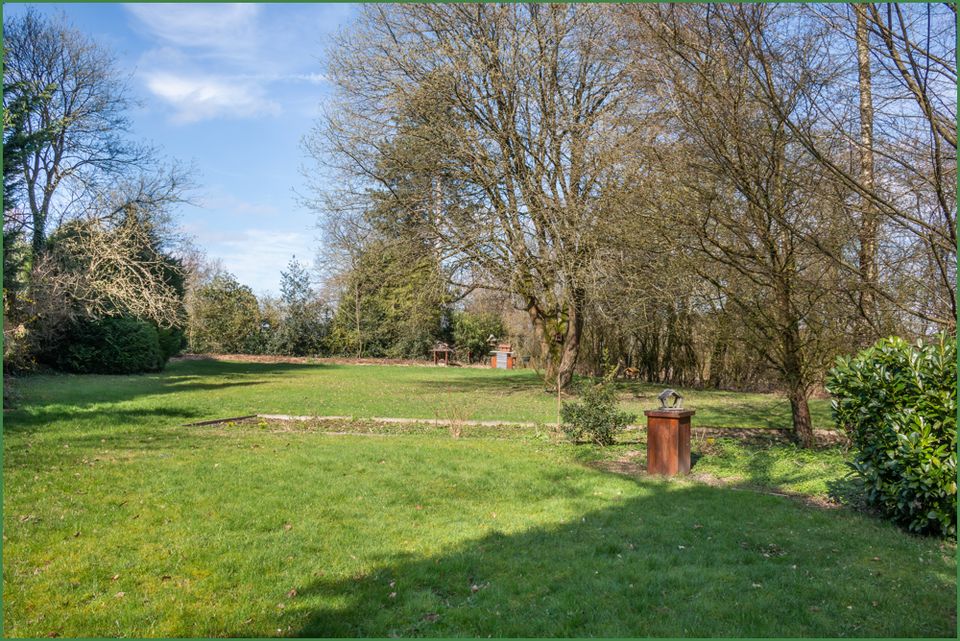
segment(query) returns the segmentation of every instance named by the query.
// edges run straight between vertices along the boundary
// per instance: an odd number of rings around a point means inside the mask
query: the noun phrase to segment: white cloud
[[[278,115],[281,111],[280,104],[267,98],[263,88],[249,81],[244,81],[235,77],[195,76],[178,75],[172,72],[150,72],[143,74],[149,91],[174,108],[173,121],[179,123],[189,123],[212,118],[223,117],[241,118],[268,115]]]
[[[130,4],[124,5],[133,25],[151,45],[140,57],[138,75],[151,93],[173,109],[171,121],[178,125],[222,117],[249,118],[280,114],[282,104],[327,83],[327,78],[317,71],[319,63],[315,55],[321,52],[324,38],[352,13],[351,7],[289,5],[282,8],[243,4]]]
[[[245,229],[229,235],[218,242],[204,242],[210,257],[221,259],[226,269],[236,276],[239,282],[247,285],[257,292],[276,292],[279,287],[280,275],[294,255],[303,263],[311,264],[315,251],[315,242],[311,234],[263,229]]]
[[[124,6],[138,21],[139,25],[164,44],[187,49],[199,50],[199,54],[229,60],[243,59],[253,55],[258,47],[258,16],[261,8],[254,4],[183,4],[129,4]]]
[[[285,79],[319,85],[328,82],[328,79],[326,75],[318,73],[306,73],[304,74],[293,74],[283,77]]]

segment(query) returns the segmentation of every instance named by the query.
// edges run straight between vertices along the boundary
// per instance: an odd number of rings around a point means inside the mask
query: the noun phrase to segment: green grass
[[[829,498],[840,501],[857,500],[857,486],[848,477],[849,468],[846,463],[850,458],[840,446],[807,451],[795,445],[771,445],[763,447],[750,446],[727,439],[717,439],[709,445],[702,440],[694,446],[694,452],[700,455],[696,467],[698,473],[717,477],[751,486],[772,488],[796,494]]]
[[[820,495],[843,473],[839,449],[799,454],[784,446],[743,449],[724,440],[696,443],[696,469],[727,479],[732,487],[613,474],[587,465],[641,447],[627,443],[608,450],[550,442],[533,429],[473,431],[470,438],[452,439],[443,429],[411,428],[405,433],[330,436],[305,426],[286,432],[252,423],[199,428],[179,427],[185,420],[245,413],[248,403],[270,406],[259,411],[305,413],[311,370],[255,366],[245,375],[240,364],[177,364],[165,377],[39,377],[21,382],[22,408],[4,415],[3,605],[6,636],[277,636],[392,636],[956,636],[956,545],[909,535],[891,525],[848,509],[823,510],[792,499],[743,490],[758,484]],[[410,399],[385,400],[369,414],[398,414],[386,406],[417,408]],[[407,389],[430,379],[404,378]]]
[[[545,422],[556,422],[556,397],[543,392],[543,387],[533,370],[495,370],[491,369],[323,364],[272,364],[206,361],[182,361],[171,363],[163,374],[134,377],[98,376],[85,377],[83,385],[76,385],[74,376],[36,377],[23,389],[26,401],[54,417],[61,407],[70,414],[77,407],[88,409],[104,402],[119,403],[122,409],[128,401],[153,407],[177,407],[185,418],[199,419],[258,413],[273,413],[370,417],[437,418]],[[791,428],[789,402],[780,396],[706,390],[682,390],[685,405],[696,410],[695,426]],[[623,382],[621,396],[625,410],[638,414],[637,422],[643,422],[642,410],[658,407],[657,395],[663,386]],[[813,399],[810,404],[815,427],[832,428],[827,400]]]

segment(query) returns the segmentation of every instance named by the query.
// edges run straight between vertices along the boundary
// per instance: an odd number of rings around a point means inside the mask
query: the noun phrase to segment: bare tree
[[[675,135],[664,141],[660,163],[661,196],[647,203],[667,225],[677,247],[688,253],[687,268],[711,285],[724,306],[733,308],[752,336],[751,346],[777,373],[791,403],[795,434],[805,446],[814,443],[808,401],[810,392],[848,332],[845,324],[851,316],[836,293],[849,286],[841,270],[802,238],[815,236],[823,246],[839,253],[850,232],[836,208],[836,200],[820,187],[824,172],[796,142],[783,117],[765,101],[762,87],[749,69],[756,62],[742,47],[742,33],[725,27],[719,16],[726,8],[710,6],[647,6],[627,9],[627,17],[642,51],[635,54],[637,81],[660,92],[662,108],[672,116]],[[760,6],[745,8],[759,37],[782,26],[777,15]],[[781,101],[789,107],[801,93],[797,85],[780,94]]]
[[[330,76],[339,89],[339,98],[307,144],[314,156],[393,196],[397,214],[415,217],[454,275],[468,274],[477,282],[494,283],[519,297],[541,343],[547,386],[568,387],[577,360],[584,321],[586,276],[598,242],[596,230],[613,193],[629,178],[638,129],[637,102],[625,83],[625,64],[609,12],[600,7],[547,5],[397,5],[365,7],[357,25],[340,39],[332,53]],[[398,172],[419,181],[424,188],[401,193],[394,182]]]
[[[823,249],[824,256],[856,275],[867,291],[867,300],[876,299],[905,317],[921,323],[910,333],[923,333],[925,327],[954,329],[957,311],[955,290],[956,272],[956,37],[955,14],[947,5],[886,5],[808,9],[794,14],[793,28],[806,37],[777,40],[756,30],[750,10],[717,11],[719,24],[740,34],[742,50],[751,56],[750,72],[758,78],[766,101],[776,110],[797,141],[826,171],[824,178],[835,184],[837,193],[848,200],[857,199],[859,207],[844,206],[861,220],[860,247],[855,259]],[[788,105],[783,98],[791,85],[801,89],[797,99]],[[856,51],[856,63],[848,64],[847,51]],[[875,331],[890,331],[873,317]],[[805,239],[816,246],[817,238]],[[857,91],[848,89],[856,81]]]
[[[157,159],[151,149],[130,142],[123,137],[130,127],[126,112],[130,105],[124,80],[111,53],[67,24],[63,17],[48,19],[29,9],[24,15],[6,20],[4,26],[4,84],[42,97],[32,103],[25,122],[26,133],[45,132],[42,144],[35,145],[22,165],[24,200],[29,211],[29,228],[34,255],[39,255],[44,246],[49,227],[80,216],[110,217],[129,204],[144,206],[179,201],[185,186],[185,171],[179,168],[156,171]],[[18,99],[18,89],[4,95],[5,104]]]
[[[362,286],[364,280],[358,275],[364,251],[376,234],[364,216],[363,204],[357,204],[357,198],[351,196],[349,191],[341,189],[318,194],[317,198],[307,203],[313,208],[326,213],[319,226],[324,242],[317,256],[317,267],[321,273],[326,297],[345,310],[348,305],[352,312],[353,329],[357,359],[363,356],[365,343],[362,319],[363,300],[365,293]]]
[[[108,229],[96,222],[73,224],[67,232],[60,232],[55,249],[41,258],[39,267],[42,281],[55,290],[66,292],[75,312],[90,317],[121,314],[154,321],[167,328],[178,323],[181,301],[173,288],[163,280],[162,273],[167,263],[161,254],[150,251],[153,240],[143,226],[136,224],[124,224]]]
[[[55,343],[76,319],[123,315],[154,321],[160,328],[178,325],[184,320],[182,299],[167,278],[179,265],[158,251],[149,227],[129,221],[125,224],[108,227],[97,221],[75,221],[60,229],[54,241],[36,259],[33,266],[33,281],[29,296],[23,298],[15,316],[4,320],[4,359],[24,368],[33,355]]]
[[[889,3],[884,5],[872,4],[866,5],[869,17],[869,28],[878,35],[883,44],[880,53],[881,64],[888,73],[897,76],[907,90],[926,120],[925,124],[935,136],[955,150],[957,146],[956,109],[956,9],[947,3],[942,7],[928,4],[917,7],[904,6],[898,3]]]

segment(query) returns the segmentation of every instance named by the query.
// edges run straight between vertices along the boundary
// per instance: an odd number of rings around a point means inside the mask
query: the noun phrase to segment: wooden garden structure
[[[449,360],[450,356],[454,351],[449,345],[443,342],[438,342],[431,351],[432,352],[434,365],[440,364],[441,357],[444,365],[449,365]]]

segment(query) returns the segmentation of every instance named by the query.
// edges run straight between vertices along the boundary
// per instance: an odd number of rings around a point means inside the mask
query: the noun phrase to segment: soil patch
[[[822,509],[841,509],[842,504],[827,497],[807,495],[768,487],[752,485],[745,485],[742,478],[738,476],[733,476],[726,478],[720,478],[710,474],[693,471],[689,474],[675,477],[682,480],[686,480],[735,491],[748,491],[789,498],[810,506]],[[645,452],[638,450],[627,451],[622,457],[616,459],[592,462],[587,466],[603,471],[633,477],[646,475]]]
[[[630,450],[618,459],[598,461],[589,464],[590,467],[613,473],[629,476],[638,476],[646,474],[645,457],[645,452],[638,450]]]
[[[710,474],[704,473],[691,472],[686,479],[717,487],[738,491],[748,491],[784,497],[799,501],[807,505],[823,509],[838,509],[844,506],[840,503],[827,497],[808,495],[755,485],[743,484],[743,479],[737,475],[727,478],[720,478]]]
[[[246,362],[276,364],[334,364],[357,365],[386,365],[436,367],[431,361],[411,359],[370,358],[324,357],[303,357],[264,355],[230,354],[185,354],[171,359],[172,361],[185,360],[191,361],[202,360],[210,360],[234,362]],[[488,364],[473,364],[469,365],[451,362],[447,367],[463,367],[486,368]]]
[[[761,445],[775,443],[789,443],[794,441],[793,430],[766,428],[727,428],[691,427],[691,438],[733,438],[752,445]],[[814,437],[817,445],[822,447],[845,444],[849,442],[846,436],[842,432],[835,430],[814,430]]]

